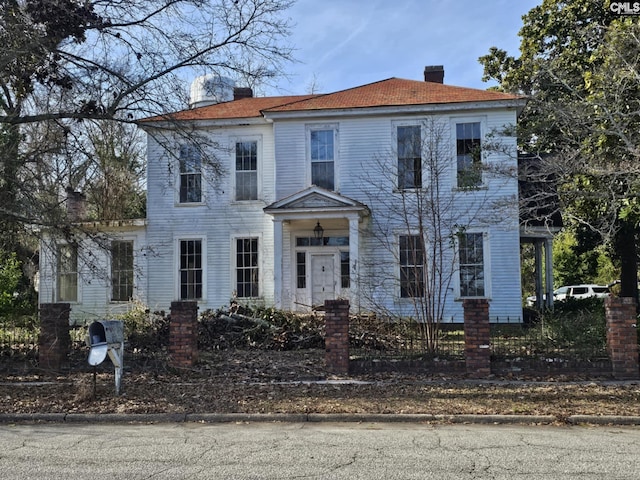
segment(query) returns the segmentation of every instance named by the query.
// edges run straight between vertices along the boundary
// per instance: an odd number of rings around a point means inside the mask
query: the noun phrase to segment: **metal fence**
[[[10,318],[0,317],[0,356],[4,359],[10,359],[27,362],[35,362],[37,358],[39,331],[39,327],[37,321],[34,317],[27,316]]]
[[[576,371],[611,372],[610,362],[606,349],[606,333],[601,329],[596,332],[579,331],[574,327],[569,331],[539,323],[531,326],[509,319],[492,319],[490,348],[492,369],[495,373],[519,371],[524,372]],[[406,369],[451,372],[464,370],[464,353],[465,345],[463,324],[444,324],[432,342],[426,340],[424,326],[411,322],[389,322],[369,317],[352,318],[350,329],[350,358],[355,370]],[[36,317],[16,318],[0,318],[0,358],[5,359],[0,366],[5,371],[11,368],[37,368],[39,325]],[[129,333],[125,347],[125,357],[128,365],[149,369],[166,369],[168,334],[167,322],[161,322],[150,329],[146,327],[138,332]],[[69,357],[70,368],[81,368],[86,365],[88,349],[85,343],[86,328],[75,328],[70,330],[72,350]]]

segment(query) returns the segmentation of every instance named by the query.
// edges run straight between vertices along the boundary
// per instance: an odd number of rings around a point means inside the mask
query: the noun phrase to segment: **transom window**
[[[460,293],[461,297],[481,297],[485,295],[484,268],[483,233],[464,233],[459,236],[459,253],[460,275]]]
[[[236,174],[236,200],[240,201],[247,200],[256,200],[258,197],[258,173],[257,169],[258,157],[257,151],[258,147],[257,141],[242,141],[236,143],[235,154],[236,160],[235,164]]]
[[[191,240],[180,240],[180,247],[179,269],[180,279],[180,298],[184,300],[194,300],[201,299],[203,294],[203,269],[202,246],[202,240],[196,239]]]
[[[64,244],[60,244],[57,250],[57,276],[56,280],[57,286],[57,295],[58,301],[65,302],[78,302],[78,251],[76,245]]]
[[[421,235],[402,235],[399,239],[400,286],[400,295],[402,298],[423,297],[425,290],[424,267],[424,243]]]
[[[335,160],[334,129],[310,130],[310,149],[311,171],[311,184],[330,190],[335,190]]]
[[[111,268],[112,290],[111,297],[112,301],[129,301],[133,298],[134,268],[133,241],[113,241],[111,244]]]
[[[400,190],[417,188],[422,188],[422,162],[421,153],[422,149],[421,130],[420,126],[397,126],[397,145],[398,167],[398,187]]]
[[[238,298],[255,297],[259,297],[259,277],[258,238],[238,238],[236,241],[236,293]]]
[[[480,122],[471,122],[469,123],[460,123],[456,124],[456,142],[457,164],[457,185],[461,188],[471,188],[481,186],[482,182],[481,155],[481,131]]]
[[[200,150],[194,145],[182,145],[180,148],[179,167],[180,178],[179,203],[198,203],[202,201],[202,160]]]

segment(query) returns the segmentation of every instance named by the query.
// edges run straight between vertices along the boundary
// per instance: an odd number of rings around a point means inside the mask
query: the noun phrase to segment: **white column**
[[[548,237],[545,241],[545,279],[546,301],[546,306],[550,309],[553,305],[553,266],[552,247],[553,239]]]
[[[535,288],[536,302],[535,306],[538,308],[543,308],[546,304],[546,300],[544,300],[544,296],[546,293],[546,285],[543,277],[542,260],[542,251],[543,241],[538,239],[534,240],[535,268]]]
[[[349,217],[349,246],[350,280],[350,300],[351,308],[356,311],[359,310],[359,285],[358,281],[359,257],[359,216],[355,214]]]
[[[281,219],[274,219],[274,296],[275,308],[282,308],[283,275],[283,224]]]

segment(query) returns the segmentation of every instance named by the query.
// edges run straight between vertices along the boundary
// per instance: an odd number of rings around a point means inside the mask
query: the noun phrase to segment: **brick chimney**
[[[439,83],[442,84],[444,79],[444,68],[441,64],[436,66],[426,66],[424,70],[424,76],[425,82]]]
[[[67,218],[72,222],[84,220],[86,214],[86,197],[83,193],[75,191],[72,187],[66,187],[66,200]]]
[[[253,96],[253,92],[251,88],[245,87],[235,87],[233,91],[234,95],[234,101],[239,100],[245,98],[252,98]]]

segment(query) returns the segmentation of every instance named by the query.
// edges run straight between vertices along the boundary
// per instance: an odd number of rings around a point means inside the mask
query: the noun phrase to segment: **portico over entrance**
[[[316,186],[307,189],[270,205],[263,210],[274,218],[274,300],[277,308],[302,311],[321,308],[327,299],[348,298],[356,307],[358,296],[358,273],[361,230],[359,225],[369,214],[369,208],[364,204]]]

